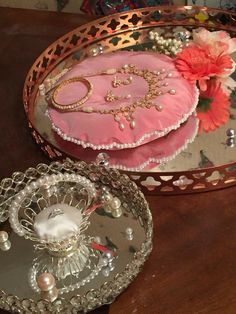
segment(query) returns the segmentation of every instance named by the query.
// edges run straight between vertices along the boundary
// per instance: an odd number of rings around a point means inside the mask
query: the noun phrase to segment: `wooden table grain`
[[[124,293],[120,295],[113,304],[94,311],[94,313],[126,314],[212,314],[236,314],[236,188],[229,188],[224,190],[192,195],[148,197],[153,216],[154,226],[153,252],[140,274]],[[0,8],[0,128],[1,132],[0,149],[0,178],[9,176],[16,170],[22,171],[41,162],[48,162],[47,158],[36,145],[32,139],[28,129],[22,103],[22,92],[24,80],[29,69],[35,59],[49,44],[62,35],[89,20],[89,16],[68,14],[63,14],[15,9]]]

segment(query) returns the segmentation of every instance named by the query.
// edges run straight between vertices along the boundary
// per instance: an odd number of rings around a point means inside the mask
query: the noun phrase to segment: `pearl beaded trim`
[[[98,275],[104,266],[102,258],[100,258],[100,259],[97,266],[95,268],[88,276],[74,284],[71,284],[66,287],[65,287],[58,289],[58,293],[61,294],[67,293],[76,290],[74,289],[78,289],[83,286],[90,282]],[[37,272],[35,268],[33,266],[30,270],[28,279],[30,287],[32,288],[32,290],[38,293],[40,292],[40,289],[38,287],[36,278],[37,274]]]
[[[74,284],[71,284],[58,289],[58,293],[61,294],[67,293],[75,290],[80,288],[88,283],[90,283],[95,277],[99,275],[99,273],[106,268],[108,264],[109,272],[113,270],[114,270],[114,266],[109,264],[111,264],[113,260],[113,256],[109,257],[109,253],[106,253],[108,257],[100,256],[98,262],[97,266],[92,270],[90,274],[83,279]],[[37,283],[37,271],[35,266],[33,266],[32,268],[31,266],[28,276],[28,280],[29,284],[33,291],[38,293],[41,291],[40,290]],[[111,266],[113,267],[109,267],[109,265]]]
[[[195,95],[193,104],[191,109],[188,113],[183,115],[182,119],[181,119],[175,124],[167,128],[166,128],[162,131],[157,130],[149,133],[146,133],[142,136],[136,141],[132,143],[125,143],[121,144],[116,142],[114,142],[108,145],[103,144],[101,145],[95,145],[91,143],[83,141],[67,135],[58,127],[53,123],[52,119],[48,110],[47,111],[46,113],[50,120],[52,125],[52,129],[62,138],[67,141],[80,145],[84,148],[91,148],[95,150],[99,150],[103,149],[107,150],[114,149],[118,149],[133,148],[141,145],[144,141],[145,140],[151,138],[149,137],[153,137],[157,138],[162,137],[169,133],[170,131],[178,129],[182,123],[184,123],[193,113],[195,111],[198,104],[199,96],[199,91],[197,87],[195,85],[194,91],[194,95]]]
[[[96,190],[94,184],[84,177],[76,174],[62,173],[57,174],[47,175],[34,181],[29,184],[16,195],[9,208],[9,221],[12,228],[19,236],[26,236],[28,232],[22,225],[19,221],[18,217],[18,213],[21,207],[22,202],[26,197],[34,192],[41,187],[46,186],[50,186],[62,181],[67,181],[79,183],[86,188],[90,199],[96,197]],[[37,240],[40,241],[40,239]]]
[[[172,160],[183,151],[187,148],[187,146],[193,142],[198,132],[199,120],[197,120],[196,126],[192,137],[189,139],[185,141],[184,145],[179,148],[179,149],[175,151],[176,152],[168,157],[164,157],[159,159],[157,158],[149,158],[148,160],[141,164],[137,167],[131,168],[133,167],[126,167],[122,165],[116,164],[117,165],[112,165],[111,167],[119,170],[130,171],[138,172],[143,170],[144,169],[151,163],[161,164],[166,163]]]

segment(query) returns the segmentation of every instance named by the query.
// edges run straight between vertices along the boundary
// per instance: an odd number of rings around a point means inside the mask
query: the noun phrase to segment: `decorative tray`
[[[186,7],[158,7],[148,8],[107,16],[79,27],[56,41],[43,52],[35,62],[28,74],[25,82],[23,98],[30,129],[35,140],[42,150],[52,159],[63,160],[68,156],[73,159],[78,159],[78,152],[75,144],[60,140],[53,130],[50,120],[46,114],[47,106],[41,92],[42,84],[48,84],[69,67],[89,57],[120,50],[130,50],[135,51],[152,49],[152,43],[149,37],[150,30],[156,30],[165,38],[173,38],[178,32],[189,31],[201,27],[214,31],[221,30],[227,31],[232,37],[236,37],[236,15],[230,12],[202,7],[184,6]],[[191,131],[196,139],[190,144],[194,137],[186,139],[186,143],[176,146],[176,153],[172,153],[160,159],[161,163],[150,170],[146,170],[141,167],[135,169],[130,166],[131,171],[125,171],[146,194],[167,194],[190,193],[219,189],[236,184],[236,159],[235,134],[229,137],[227,131],[236,129],[236,106],[235,101],[232,97],[232,103],[230,107],[230,118],[227,123],[213,132],[196,134],[196,130]],[[81,150],[79,153],[82,159],[88,152]],[[114,159],[111,155],[111,164]],[[96,158],[94,153],[91,158]]]
[[[24,172],[14,172],[11,178],[6,178],[1,181],[0,210],[0,308],[13,312],[24,313],[75,313],[86,312],[105,304],[110,304],[134,280],[151,251],[152,247],[152,218],[146,201],[143,195],[134,183],[125,174],[121,174],[116,170],[99,165],[82,162],[73,162],[67,159],[64,163],[53,162],[49,165],[40,164],[35,168],[30,168]]]

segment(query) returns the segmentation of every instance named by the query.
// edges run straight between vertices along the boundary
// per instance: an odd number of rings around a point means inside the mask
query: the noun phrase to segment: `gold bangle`
[[[75,111],[83,105],[88,99],[91,96],[92,92],[93,86],[86,78],[82,77],[74,77],[67,80],[63,81],[58,85],[56,87],[52,92],[51,101],[52,106],[62,111]],[[84,84],[88,89],[88,91],[86,95],[79,100],[75,102],[68,104],[63,105],[63,104],[58,103],[55,99],[59,91],[64,87],[74,82],[80,82]]]

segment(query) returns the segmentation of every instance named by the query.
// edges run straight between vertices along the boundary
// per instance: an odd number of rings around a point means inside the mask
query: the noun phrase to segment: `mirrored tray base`
[[[233,38],[236,34],[236,15],[231,12],[202,7],[184,6],[186,7],[160,7],[146,8],[104,17],[97,20],[81,26],[60,38],[46,49],[35,62],[29,72],[25,82],[23,99],[30,130],[37,144],[53,160],[63,160],[68,156],[72,159],[76,159],[56,138],[49,120],[46,116],[47,105],[39,94],[39,86],[47,80],[55,77],[65,69],[79,62],[88,57],[119,50],[150,50],[152,46],[148,34],[152,29],[158,29],[164,37],[173,37],[175,33],[184,29],[191,31],[196,28],[203,27],[212,30],[226,30]],[[221,127],[214,132],[199,134],[193,142],[172,161],[159,165],[150,171],[126,172],[146,194],[175,194],[200,192],[228,187],[236,184],[236,146],[227,146],[227,138],[226,133],[229,128],[236,129],[236,104],[232,103],[230,108],[231,112],[230,118],[227,124]]]
[[[0,308],[13,312],[24,313],[75,313],[86,312],[105,304],[111,303],[137,276],[150,253],[152,248],[152,217],[147,203],[143,195],[137,187],[127,176],[116,171],[102,166],[67,160],[62,164],[54,161],[50,165],[40,164],[35,168],[30,168],[24,172],[15,172],[11,178],[3,179],[0,184],[0,269]],[[30,224],[25,224],[40,216],[34,215],[39,211],[42,215],[43,207],[55,203],[59,207],[58,199],[62,203],[77,206],[78,211],[84,214],[88,212],[88,207],[84,205],[87,198],[86,189],[78,185],[69,184],[70,178],[75,174],[87,178],[95,188],[97,192],[107,190],[114,197],[119,199],[119,214],[114,214],[105,205],[98,207],[88,215],[89,224],[80,232],[81,238],[77,249],[56,251],[55,247],[50,246],[35,236],[35,228],[33,229],[34,233],[29,232]],[[58,297],[50,302],[42,297],[37,279],[40,273],[51,273],[55,278],[55,285],[58,292]],[[23,233],[12,214],[17,205],[17,201],[21,202],[19,214],[20,226],[25,228]],[[56,183],[55,179],[58,174],[64,174],[69,179]],[[60,218],[61,213],[51,212],[53,216],[47,217],[47,221]],[[34,192],[35,182],[39,182],[43,187]],[[3,240],[3,231],[8,233],[8,241]],[[45,184],[42,178],[49,178],[50,186]],[[66,223],[63,217],[63,226]],[[95,201],[98,196],[94,196]]]

